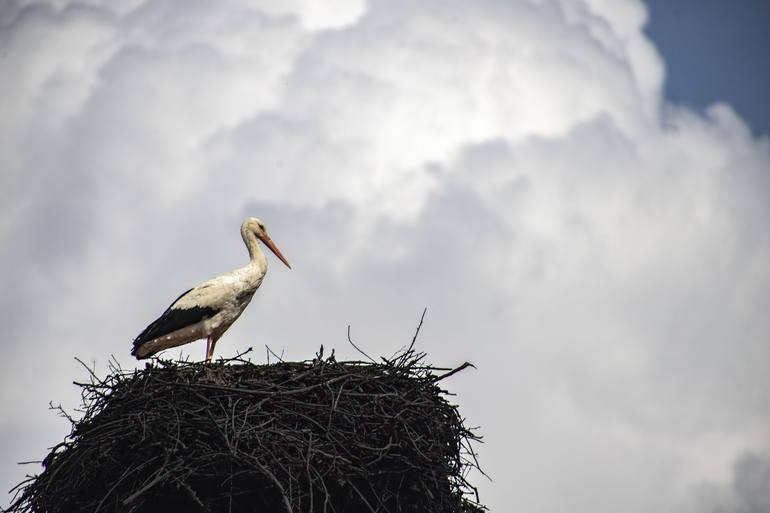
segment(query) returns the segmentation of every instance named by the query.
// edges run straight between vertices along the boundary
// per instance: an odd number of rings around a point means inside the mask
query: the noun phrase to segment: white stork
[[[262,241],[287,267],[292,268],[271,239],[263,223],[258,218],[249,218],[244,221],[241,227],[241,235],[248,249],[250,260],[247,265],[206,281],[184,293],[172,303],[164,313],[141,332],[133,342],[132,354],[138,359],[145,359],[160,351],[188,343],[203,338],[207,338],[206,361],[211,360],[216,342],[243,312],[251,300],[255,292],[262,282],[267,270],[267,259],[260,247],[258,239]]]

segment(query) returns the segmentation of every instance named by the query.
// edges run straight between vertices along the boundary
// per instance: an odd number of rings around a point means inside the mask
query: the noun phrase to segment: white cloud
[[[422,306],[430,307],[420,343],[440,365],[473,360],[480,370],[452,378],[464,413],[488,438],[481,457],[494,482],[479,481],[483,500],[495,511],[684,511],[698,507],[697,483],[726,484],[738,455],[770,446],[767,418],[770,390],[763,364],[769,360],[770,240],[767,235],[770,147],[767,139],[755,139],[727,105],[715,105],[704,116],[661,102],[663,63],[641,31],[647,12],[637,1],[347,2],[339,9],[315,2],[213,4],[163,1],[34,6],[10,3],[0,12],[0,73],[5,79],[1,123],[3,268],[6,358],[14,364],[2,377],[0,439],[8,461],[37,458],[63,434],[64,426],[44,409],[49,399],[74,405],[76,390],[65,387],[79,372],[72,356],[104,362],[110,353],[129,366],[129,340],[182,289],[245,260],[237,229],[244,215],[262,216],[295,270],[274,266],[253,305],[218,347],[225,353],[266,343],[294,358],[308,358],[321,342],[346,355],[345,325],[369,351],[390,354],[409,339]],[[6,460],[0,470],[8,485],[21,476]]]

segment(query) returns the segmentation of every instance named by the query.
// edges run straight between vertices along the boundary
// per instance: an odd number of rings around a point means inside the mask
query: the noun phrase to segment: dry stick
[[[113,353],[108,360],[108,367],[111,374],[122,373],[123,370],[119,362]]]
[[[127,469],[118,480],[105,495],[97,506],[94,511],[98,511],[101,507],[101,506],[107,498],[120,484],[125,478],[141,469],[145,466],[153,462],[156,458],[153,458],[131,469]],[[124,506],[128,504],[157,483],[165,474],[163,472],[159,471],[154,479],[150,483],[127,498],[123,502]]]
[[[93,381],[93,382],[100,383],[101,381],[96,375],[94,370],[87,366],[82,360],[77,357],[73,358],[82,365],[89,373]]]
[[[191,486],[184,481],[177,479],[176,482],[187,491],[188,495],[200,506],[205,509],[204,503],[200,499],[195,492],[191,487]]]
[[[454,369],[439,376],[432,378],[432,380],[434,383],[449,377],[456,373],[461,371],[468,367],[472,367],[472,368],[476,369],[475,365],[468,362],[465,362],[460,366]]]
[[[419,332],[424,320],[425,315],[427,311],[427,307],[425,307],[415,333],[411,342],[405,354],[410,352],[412,349],[414,345]]]
[[[349,324],[347,327],[347,337],[349,342],[354,348],[368,359],[373,363],[377,362],[373,359],[353,342],[350,335],[351,327]]]
[[[76,422],[63,408],[61,405],[54,406],[53,402],[51,400],[49,403],[49,409],[57,411],[59,415],[65,418],[69,421],[71,426],[75,426]],[[62,445],[61,443],[57,445]]]
[[[347,483],[352,487],[353,490],[357,493],[359,497],[372,513],[377,513],[376,511],[358,488],[356,485],[351,482]]]
[[[306,459],[306,471],[308,479],[308,486],[309,492],[310,506],[309,511],[313,512],[313,480],[311,474],[311,468],[310,463],[311,457],[312,443],[313,439],[311,430],[308,443]]]
[[[265,346],[268,352],[281,362],[283,363],[284,361],[281,356],[279,356],[266,344]]]
[[[248,457],[259,469],[263,474],[270,478],[270,479],[276,486],[280,492],[283,500],[284,506],[286,513],[293,513],[293,509],[291,505],[290,501],[286,494],[285,489],[281,483],[277,478],[273,472],[272,472],[256,458],[252,456]]]
[[[425,307],[415,333],[411,342],[407,349],[405,349],[399,358],[395,358],[398,352],[391,357],[392,361],[387,359],[383,358],[388,365],[392,364],[392,362],[399,362],[395,365],[400,365],[404,363],[411,354],[417,337],[424,320],[425,315],[427,311],[427,307]]]
[[[275,396],[283,396],[296,394],[306,392],[326,385],[335,383],[348,378],[349,376],[341,375],[327,381],[306,386],[302,388],[288,390],[284,391],[280,390],[276,391],[268,391],[229,387],[225,386],[201,383],[190,383],[188,384],[182,383],[177,384],[183,386],[204,388],[216,390],[220,390],[235,393]]]

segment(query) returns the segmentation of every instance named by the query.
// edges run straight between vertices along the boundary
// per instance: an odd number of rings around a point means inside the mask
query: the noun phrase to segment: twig
[[[407,350],[407,353],[411,351],[414,345],[425,317],[427,311],[427,307],[425,307],[421,316],[421,318],[414,335],[412,340]]]
[[[95,373],[95,370],[91,368],[83,362],[80,358],[76,357],[73,358],[84,367],[88,372],[93,382],[99,382],[99,379]]]
[[[464,362],[463,364],[456,368],[450,371],[440,375],[433,378],[432,379],[433,382],[437,382],[453,375],[456,373],[461,371],[468,367],[472,367],[472,368],[476,369],[475,365],[468,362]]]
[[[269,354],[272,354],[278,361],[283,363],[285,361],[282,359],[283,351],[281,356],[277,355],[268,345],[265,345],[266,348]]]
[[[347,338],[350,344],[360,353],[367,358],[370,362],[375,363],[377,362],[372,358],[355,344],[352,340],[351,337],[351,327],[349,324],[347,327]]]
[[[398,362],[398,365],[403,365],[412,354],[414,345],[422,325],[427,311],[427,307],[425,307],[422,313],[420,320],[410,344],[401,354],[401,355],[393,360],[394,361]],[[389,361],[382,358],[387,362]]]

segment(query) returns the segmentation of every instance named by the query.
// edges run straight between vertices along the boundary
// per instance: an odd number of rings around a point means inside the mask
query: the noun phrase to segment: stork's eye
[[[265,229],[263,224],[259,224],[259,226],[260,230],[264,231]]]

